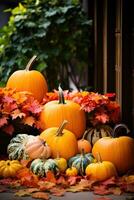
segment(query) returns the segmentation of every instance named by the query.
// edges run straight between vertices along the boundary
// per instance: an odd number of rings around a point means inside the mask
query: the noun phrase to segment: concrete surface
[[[95,195],[91,192],[79,192],[75,193],[67,192],[63,197],[59,197],[51,196],[50,200],[134,200],[134,194],[130,193],[132,194],[124,194],[119,196],[111,195],[103,196]],[[4,192],[0,193],[0,200],[33,200],[33,198],[29,196],[25,197],[21,197],[15,196],[15,195],[12,191],[10,192]]]

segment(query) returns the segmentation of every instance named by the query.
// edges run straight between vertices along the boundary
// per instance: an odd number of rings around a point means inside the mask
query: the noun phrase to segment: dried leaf
[[[56,185],[57,184],[50,182],[46,181],[42,180],[44,181],[40,180],[38,183],[38,185],[41,191],[48,191]]]
[[[46,176],[45,180],[49,182],[56,183],[56,179],[53,172],[49,170],[46,172]]]
[[[82,178],[79,176],[70,176],[72,177],[68,177],[67,182],[68,180],[69,185],[74,185]]]
[[[55,187],[50,190],[51,194],[55,196],[60,196],[58,197],[63,196],[64,196],[64,195],[66,191],[64,188],[59,187]]]
[[[35,122],[35,118],[32,116],[27,116],[29,117],[25,117],[23,120],[23,123],[29,125],[29,126],[33,126]]]
[[[1,118],[0,119],[0,128],[8,123],[7,119],[9,119],[7,117],[3,117]]]
[[[111,192],[107,187],[103,185],[98,185],[100,186],[94,186],[93,189],[94,194],[101,195],[105,195],[112,194],[112,190]]]
[[[37,192],[32,194],[32,198],[43,199],[48,200],[49,199],[49,195],[47,193],[43,192]]]
[[[6,133],[11,136],[13,134],[14,130],[14,128],[12,124],[10,124],[6,126],[1,129]]]
[[[113,200],[111,198],[103,197],[98,197],[100,198],[96,198],[93,200]]]
[[[20,197],[25,196],[29,196],[34,192],[36,192],[40,190],[36,188],[29,188],[27,189],[21,189],[16,192],[15,195]]]
[[[63,188],[64,186],[64,188],[69,186],[68,181],[66,181],[64,176],[60,176],[57,180],[57,182],[56,180],[57,185],[62,185]]]

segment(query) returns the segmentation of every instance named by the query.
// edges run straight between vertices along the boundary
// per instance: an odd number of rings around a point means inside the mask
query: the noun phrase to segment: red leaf
[[[65,180],[64,176],[60,176],[57,180],[57,182],[55,182],[59,185],[63,185],[61,186],[66,187],[68,186],[68,182]]]
[[[17,118],[17,117],[22,118],[26,116],[26,114],[22,112],[18,109],[14,110],[11,114],[11,116],[13,120]]]
[[[112,177],[104,181],[101,181],[101,184],[105,186],[111,186],[116,185],[117,181],[118,180],[114,177]]]
[[[7,117],[3,117],[1,118],[0,119],[0,128],[8,123],[7,119],[9,119]]]
[[[67,182],[68,180],[69,185],[74,185],[82,178],[79,176],[70,176],[72,177],[68,177]]]
[[[52,173],[49,169],[49,171],[47,171],[45,180],[53,183],[56,183],[56,179],[53,173],[53,171]]]
[[[98,197],[100,198],[96,198],[93,200],[113,200],[111,198],[103,197]]]
[[[55,187],[51,189],[50,188],[50,193],[51,191],[52,195],[56,196],[60,196],[59,197],[64,195],[66,191],[64,188],[59,187]]]
[[[6,133],[11,136],[13,134],[14,130],[14,128],[12,124],[10,124],[6,126],[1,129]]]
[[[100,186],[94,186],[93,189],[94,194],[101,195],[105,195],[112,194],[112,192],[108,190],[108,188],[103,185],[98,185]]]
[[[32,194],[32,198],[43,199],[48,200],[49,199],[49,195],[47,193],[43,192],[36,192]]]

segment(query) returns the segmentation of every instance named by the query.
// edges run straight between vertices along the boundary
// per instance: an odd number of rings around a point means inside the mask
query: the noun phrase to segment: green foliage
[[[82,73],[87,65],[89,61],[88,54],[88,50],[90,42],[89,36],[90,32],[90,28],[92,24],[88,19],[80,4],[79,0],[67,0],[69,1],[61,0],[24,0],[22,4],[20,3],[16,8],[7,10],[11,12],[11,16],[7,25],[4,26],[0,31],[0,77],[1,81],[6,82],[9,76],[16,70],[20,69],[24,69],[29,59],[35,54],[37,55],[38,59],[33,68],[38,70],[42,72],[47,78],[50,89],[56,88],[60,81],[64,87],[69,87],[69,76],[78,89],[81,87],[81,79]]]

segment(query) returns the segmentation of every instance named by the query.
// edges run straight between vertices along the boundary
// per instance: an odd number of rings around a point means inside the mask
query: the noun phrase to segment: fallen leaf
[[[47,193],[43,192],[37,192],[32,194],[32,198],[43,199],[48,200],[49,199],[49,195]]]
[[[29,117],[25,117],[23,120],[23,123],[29,125],[29,126],[33,126],[35,122],[35,118],[32,116],[27,116]]]
[[[16,192],[15,195],[20,197],[25,196],[30,196],[33,192],[37,192],[40,190],[36,188],[28,188],[26,189],[21,189]]]
[[[14,128],[12,124],[10,124],[2,128],[3,131],[9,135],[12,136],[13,132],[14,132]]]
[[[53,172],[49,170],[46,172],[46,176],[45,180],[49,182],[56,183],[56,179]]]
[[[39,189],[42,191],[48,191],[55,186],[55,183],[50,182],[46,181],[44,181],[40,180],[38,183]]]
[[[102,185],[97,185],[99,186],[94,186],[93,189],[93,193],[99,195],[105,195],[112,194],[112,190],[111,192],[106,186]]]
[[[64,188],[58,187],[53,187],[50,191],[51,194],[55,196],[60,196],[58,197],[63,196],[64,196],[64,195],[66,191]]]
[[[67,180],[70,186],[73,185],[74,185],[82,178],[79,176],[71,176],[70,178],[69,176]]]
[[[0,119],[0,128],[8,123],[7,119],[9,119],[7,117],[3,117],[1,118]]]
[[[111,198],[103,197],[98,197],[100,198],[96,198],[93,200],[113,200]]]
[[[69,186],[68,182],[66,181],[64,176],[60,176],[57,180],[57,182],[56,180],[57,185],[63,185],[61,186],[65,188]]]

